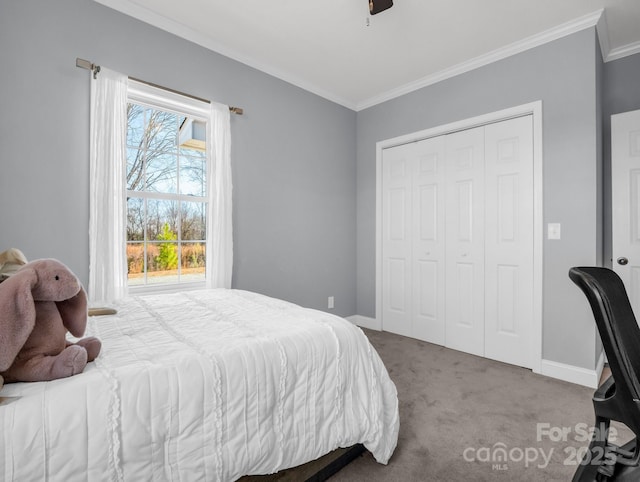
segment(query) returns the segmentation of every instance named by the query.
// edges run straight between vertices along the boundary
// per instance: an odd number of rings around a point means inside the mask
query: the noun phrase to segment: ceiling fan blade
[[[369,0],[369,5],[370,15],[374,15],[383,11],[393,6],[393,0]]]

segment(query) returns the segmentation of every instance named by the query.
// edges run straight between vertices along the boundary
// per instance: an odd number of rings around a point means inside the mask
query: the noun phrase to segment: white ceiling
[[[359,110],[454,75],[582,29],[597,25],[604,58],[609,60],[640,52],[640,0],[395,0],[393,8],[369,17],[368,0],[274,0],[95,0],[98,2],[187,39],[355,110]]]

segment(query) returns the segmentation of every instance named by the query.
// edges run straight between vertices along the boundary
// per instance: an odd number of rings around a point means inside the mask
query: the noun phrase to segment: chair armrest
[[[615,392],[615,382],[613,376],[609,376],[605,381],[605,382],[601,384],[595,392],[593,396],[593,401],[603,401],[609,399]]]

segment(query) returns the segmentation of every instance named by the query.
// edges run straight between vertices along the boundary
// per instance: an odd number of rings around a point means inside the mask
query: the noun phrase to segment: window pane
[[[193,202],[181,202],[181,240],[206,240],[206,216],[205,218],[206,207],[205,203]]]
[[[162,242],[160,243],[150,243],[147,247],[147,283],[178,283],[178,244],[175,242]]]
[[[143,149],[144,131],[144,109],[142,106],[135,104],[128,104],[127,109],[128,126],[127,131],[127,146],[133,147],[139,149]]]
[[[148,110],[147,113],[146,137],[148,149],[163,152],[177,152],[178,117],[176,114],[158,110]]]
[[[205,196],[206,157],[199,157],[185,156],[181,155],[180,158],[180,193],[182,194],[196,196]]]
[[[147,239],[151,240],[166,241],[177,240],[178,201],[166,200],[147,200]]]
[[[189,148],[188,146],[182,145],[180,147],[180,154],[186,156],[203,159],[206,159],[206,149],[194,148]]]
[[[144,151],[133,148],[127,148],[127,169],[126,173],[127,189],[130,190],[140,191],[144,190]]]
[[[196,156],[206,154],[206,135],[207,123],[190,117],[185,117],[180,125],[179,132],[179,141],[181,152],[186,155]]]
[[[127,201],[127,241],[144,241],[144,204],[143,199],[130,197]]]
[[[146,161],[146,191],[150,191],[166,193],[177,193],[177,157],[175,154],[158,151],[148,151]]]
[[[205,268],[206,264],[205,247],[205,243],[183,243],[181,246],[181,282],[204,281],[205,279]]]
[[[128,285],[139,285],[144,284],[144,243],[127,243],[127,252],[128,278]]]

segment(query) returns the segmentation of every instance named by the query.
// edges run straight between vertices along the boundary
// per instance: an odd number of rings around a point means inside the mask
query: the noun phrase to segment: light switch
[[[548,239],[551,240],[557,240],[561,239],[561,224],[559,223],[548,223]]]

